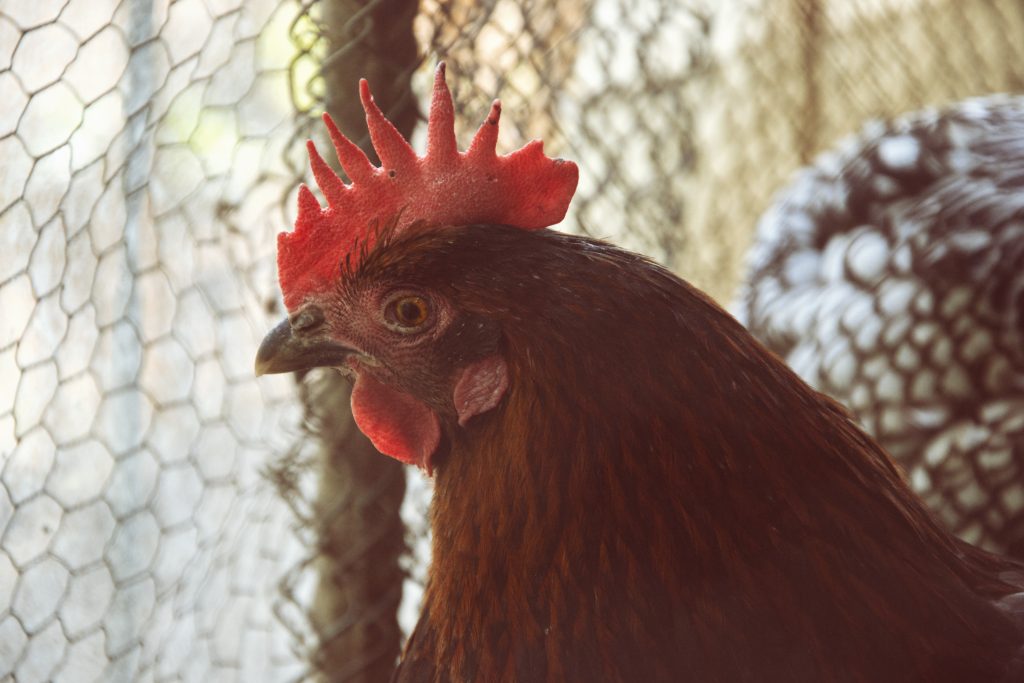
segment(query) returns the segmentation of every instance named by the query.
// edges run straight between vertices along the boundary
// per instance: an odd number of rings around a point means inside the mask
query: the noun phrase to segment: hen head
[[[436,71],[425,155],[420,158],[376,106],[364,80],[360,92],[372,141],[383,165],[376,167],[325,115],[324,120],[341,164],[353,183],[345,184],[308,143],[312,171],[329,206],[322,208],[307,186],[300,187],[295,231],[278,235],[278,276],[289,316],[266,337],[255,358],[257,375],[331,366],[353,377],[352,408],[356,423],[381,452],[430,471],[441,440],[443,423],[462,426],[473,417],[497,407],[509,384],[508,368],[500,350],[501,330],[494,320],[456,294],[450,285],[462,275],[437,264],[437,253],[451,251],[453,241],[446,236],[478,223],[535,231],[562,220],[576,186],[579,171],[573,163],[545,157],[539,140],[503,157],[495,154],[500,103],[496,102],[466,152],[458,152],[454,131],[453,106],[442,63]],[[434,264],[418,263],[417,254]]]

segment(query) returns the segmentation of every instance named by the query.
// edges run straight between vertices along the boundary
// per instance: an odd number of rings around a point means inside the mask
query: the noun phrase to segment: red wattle
[[[432,410],[412,396],[380,382],[364,371],[358,374],[351,396],[351,405],[356,424],[379,451],[403,462],[430,470],[430,459],[439,444],[440,436],[439,420]]]

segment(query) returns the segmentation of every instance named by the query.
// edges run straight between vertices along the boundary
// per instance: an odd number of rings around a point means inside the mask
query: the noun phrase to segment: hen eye
[[[396,299],[387,306],[387,318],[396,325],[406,328],[415,328],[421,326],[427,321],[430,311],[429,305],[424,298],[413,295],[406,295]]]

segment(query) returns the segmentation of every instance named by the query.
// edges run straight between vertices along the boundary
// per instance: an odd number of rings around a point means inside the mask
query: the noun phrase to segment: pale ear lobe
[[[496,354],[467,365],[459,370],[453,392],[453,400],[458,416],[459,425],[464,426],[472,417],[490,410],[497,406],[506,392],[508,385],[508,372],[505,360],[500,355]]]

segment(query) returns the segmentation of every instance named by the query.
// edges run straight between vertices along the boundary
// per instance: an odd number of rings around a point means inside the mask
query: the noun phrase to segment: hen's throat
[[[709,377],[676,377],[648,378],[642,399],[622,401],[622,378],[613,374],[591,375],[591,393],[572,393],[585,368],[562,364],[559,381],[515,381],[504,406],[454,436],[449,457],[437,477],[433,510],[434,558],[426,600],[433,653],[440,659],[489,680],[679,680],[680,671],[697,672],[697,680],[740,681],[760,671],[758,680],[973,681],[1000,669],[993,642],[1014,648],[1015,628],[972,588],[984,574],[926,514],[892,470],[885,456],[832,404],[800,385],[764,396],[764,387],[748,386],[745,394],[780,405],[744,422],[727,410],[757,414]]]
[[[506,419],[480,420],[469,425],[464,436],[453,440],[450,456],[437,474],[433,511],[434,555],[426,601],[440,654],[468,671],[490,672],[477,680],[604,680],[619,664],[596,656],[601,646],[613,647],[616,641],[671,645],[665,625],[671,622],[670,603],[657,598],[668,593],[678,554],[670,550],[672,503],[640,475],[631,473],[609,453],[598,453],[609,432],[584,423],[541,421],[535,411],[544,412],[546,402],[513,390],[501,414]],[[652,668],[643,680],[660,680]],[[642,488],[652,494],[640,499]]]
[[[452,243],[466,287],[451,293],[477,311],[493,311],[501,326],[510,382],[503,404],[452,432],[450,453],[437,475],[433,508],[434,556],[422,619],[406,659],[425,661],[454,680],[749,681],[994,681],[1021,638],[1013,624],[991,604],[991,598],[1012,590],[995,578],[998,562],[957,542],[927,514],[886,455],[834,403],[814,392],[711,301],[665,271],[611,247],[551,233],[524,236],[495,228],[487,245]]]

